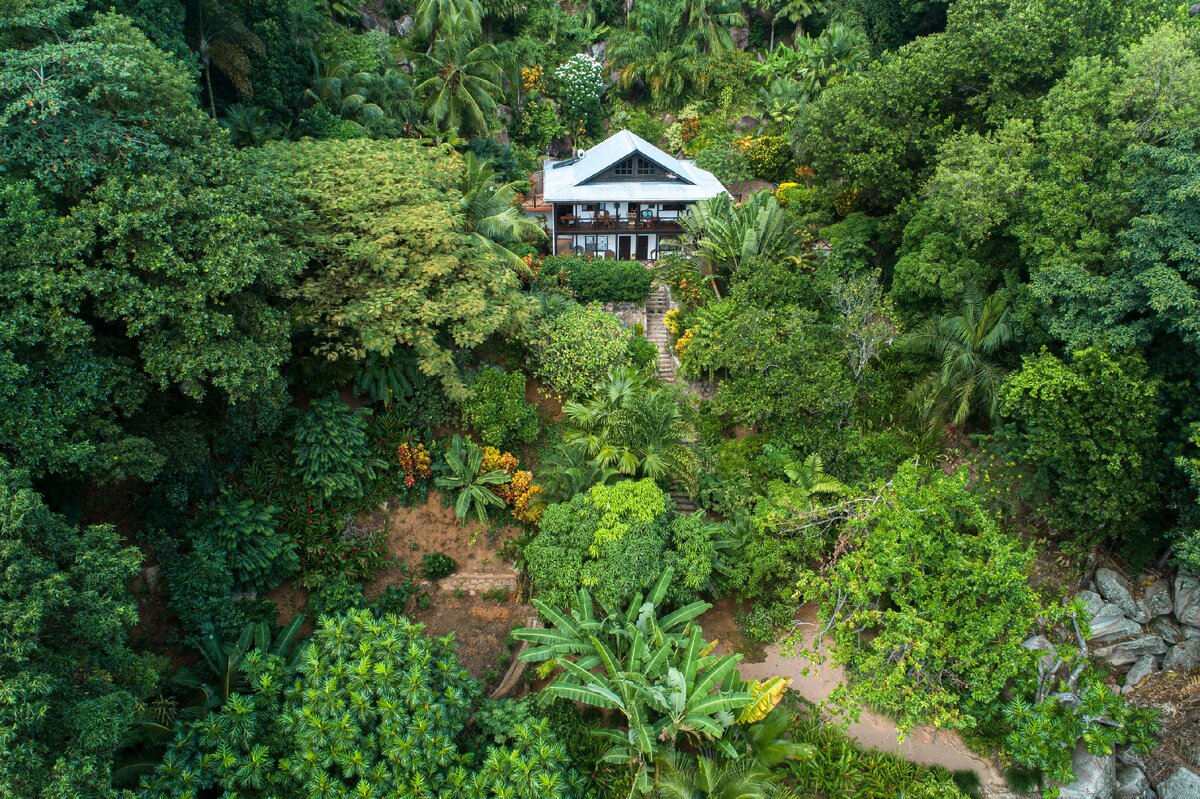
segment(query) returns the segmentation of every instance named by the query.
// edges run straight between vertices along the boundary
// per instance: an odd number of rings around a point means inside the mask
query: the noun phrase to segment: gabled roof
[[[548,159],[544,165],[544,199],[548,202],[597,202],[633,200],[667,202],[694,202],[727,192],[724,187],[711,173],[696,166],[693,162],[674,158],[654,145],[627,130],[622,130],[586,151],[583,156],[558,162]],[[591,179],[633,154],[639,154],[680,178],[677,182],[660,180],[605,182]]]

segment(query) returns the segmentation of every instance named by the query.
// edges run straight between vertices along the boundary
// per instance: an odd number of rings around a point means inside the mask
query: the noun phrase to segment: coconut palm
[[[669,753],[662,759],[656,795],[661,799],[770,799],[789,796],[787,792],[775,779],[769,768],[751,758],[731,759],[712,752],[695,755],[674,751]]]
[[[804,30],[803,23],[809,17],[827,11],[828,3],[824,0],[786,0],[776,13],[776,19],[781,17],[790,21],[795,25],[795,39],[797,43],[804,37]]]
[[[420,0],[416,8],[413,21],[413,33],[420,39],[432,42],[449,25],[457,26],[456,33],[461,34],[464,30],[472,29],[476,34],[480,33],[483,8],[479,0]]]
[[[526,268],[524,261],[507,246],[543,238],[545,233],[540,224],[520,212],[516,203],[517,191],[515,183],[499,183],[494,169],[489,161],[468,152],[463,156],[465,169],[460,186],[462,195],[460,203],[467,233],[475,237],[517,271]]]
[[[684,9],[681,2],[673,2],[636,4],[629,18],[629,27],[614,33],[608,53],[610,63],[617,71],[617,86],[625,92],[636,85],[644,86],[649,91],[651,103],[660,109],[676,104],[690,88],[702,94],[710,82],[707,59],[703,56],[699,35],[684,24]]]
[[[693,269],[710,280],[714,293],[720,297],[717,281],[718,275],[736,272],[743,263],[756,258],[779,261],[796,255],[803,241],[796,227],[771,192],[757,192],[741,205],[735,205],[725,193],[697,203],[679,220],[683,230],[679,240]]]
[[[1007,371],[994,362],[994,356],[1013,339],[1005,299],[999,292],[984,299],[976,290],[969,290],[964,297],[960,312],[954,316],[935,315],[922,326],[902,338],[898,345],[902,351],[935,358],[939,367],[914,388],[911,395],[926,420],[933,424],[948,424],[959,428],[977,415],[992,421],[998,414],[999,389]]]
[[[440,130],[452,130],[463,136],[487,132],[488,118],[496,108],[496,99],[503,92],[497,82],[501,74],[496,47],[490,43],[476,44],[478,36],[477,28],[472,29],[461,17],[453,17],[443,22],[444,35],[438,37],[430,52],[418,57],[418,64],[429,76],[417,86],[417,93],[424,98],[426,117]]]
[[[719,0],[683,0],[683,19],[687,30],[693,32],[702,44],[706,52],[734,49],[734,42],[729,29],[733,27],[742,27],[747,23],[740,9],[740,4]]]

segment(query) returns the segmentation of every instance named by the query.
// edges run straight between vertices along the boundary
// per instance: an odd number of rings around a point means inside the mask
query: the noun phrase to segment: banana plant
[[[444,469],[449,473],[435,478],[435,485],[458,493],[455,502],[455,512],[460,524],[465,525],[472,512],[481,524],[487,524],[487,508],[491,506],[503,508],[506,503],[488,487],[508,483],[512,477],[502,470],[492,470],[481,474],[483,450],[471,441],[466,441],[456,433],[447,451]]]
[[[741,655],[714,655],[694,620],[711,606],[700,600],[659,618],[658,611],[674,573],[668,568],[646,596],[638,595],[624,608],[604,607],[599,615],[587,590],[582,588],[569,610],[562,612],[535,598],[534,605],[548,622],[546,629],[519,629],[513,636],[531,644],[519,657],[525,662],[553,661],[562,670],[543,692],[546,696],[618,711],[625,719],[624,729],[603,729],[596,733],[610,743],[603,760],[628,765],[634,772],[634,785],[645,794],[652,790],[654,767],[679,742],[688,741],[692,746],[711,745],[731,757],[739,756],[724,733],[736,723],[736,713],[755,700],[735,670]]]

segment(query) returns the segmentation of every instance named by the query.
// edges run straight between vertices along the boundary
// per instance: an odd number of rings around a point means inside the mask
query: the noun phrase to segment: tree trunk
[[[209,102],[211,117],[216,120],[215,102],[211,79],[211,70],[210,63],[206,60],[204,69],[206,86]]]

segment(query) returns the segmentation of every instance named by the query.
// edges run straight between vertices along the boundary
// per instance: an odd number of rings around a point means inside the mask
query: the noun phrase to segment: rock
[[[1176,577],[1174,583],[1174,614],[1178,622],[1192,626],[1200,626],[1200,578],[1194,575],[1189,575],[1181,572]]]
[[[1160,799],[1200,799],[1200,776],[1186,767],[1182,767],[1177,770],[1166,780],[1158,784],[1156,789]]]
[[[148,593],[153,595],[158,593],[159,579],[159,565],[154,565],[144,569],[142,574]]]
[[[1116,605],[1106,603],[1101,606],[1097,612],[1092,615],[1090,625],[1091,631],[1090,640],[1097,641],[1107,641],[1139,635],[1142,631],[1142,626],[1137,622],[1127,617],[1123,609]]]
[[[1167,646],[1161,637],[1150,635],[1143,635],[1134,638],[1094,649],[1092,654],[1107,661],[1114,667],[1126,666],[1134,663],[1145,655],[1160,655],[1166,652]]]
[[[1121,693],[1127,693],[1131,691],[1155,669],[1156,657],[1148,654],[1138,659],[1133,665],[1126,677],[1125,683]]]
[[[1184,625],[1180,627],[1184,639],[1189,639],[1200,638],[1200,627]]]
[[[1173,611],[1173,601],[1172,601],[1169,581],[1164,578],[1157,578],[1144,590],[1143,601],[1148,614],[1152,617],[1167,615]]]
[[[1075,595],[1075,599],[1081,600],[1084,609],[1090,616],[1094,616],[1105,603],[1100,595],[1090,590],[1084,590]]]
[[[1053,645],[1045,635],[1038,635],[1025,640],[1022,645],[1027,649],[1034,651],[1041,651],[1046,652],[1039,659],[1039,664],[1044,671],[1050,671],[1061,661]]]
[[[1183,641],[1170,648],[1163,661],[1163,669],[1168,671],[1187,672],[1200,668],[1200,638],[1192,638]]]
[[[1180,625],[1176,624],[1169,616],[1161,616],[1151,621],[1149,625],[1150,630],[1164,639],[1167,643],[1172,644],[1177,643],[1184,638],[1184,632]]]
[[[1082,745],[1073,751],[1073,770],[1076,777],[1076,781],[1062,787],[1059,793],[1059,799],[1113,799],[1116,785],[1116,760],[1112,754],[1101,757],[1091,755]]]
[[[1143,799],[1151,788],[1149,781],[1145,774],[1140,768],[1124,766],[1117,770],[1116,785],[1113,795],[1114,799]]]
[[[1109,602],[1119,607],[1126,616],[1135,621],[1143,624],[1149,620],[1144,608],[1140,607],[1133,595],[1130,584],[1126,578],[1111,569],[1099,568],[1096,572],[1094,580],[1100,595]]]
[[[1117,746],[1116,753],[1117,760],[1119,765],[1138,768],[1144,771],[1145,765],[1143,756],[1135,751],[1131,746]]]

